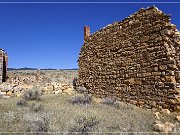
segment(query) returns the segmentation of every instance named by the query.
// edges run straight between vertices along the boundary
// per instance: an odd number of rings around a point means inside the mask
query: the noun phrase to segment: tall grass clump
[[[41,95],[42,95],[40,90],[36,89],[38,88],[32,88],[34,89],[30,89],[24,92],[23,97],[25,100],[40,100],[41,99]]]
[[[73,123],[71,123],[71,125],[69,129],[69,134],[78,134],[76,133],[83,135],[87,135],[90,133],[88,132],[93,132],[93,129],[94,131],[96,127],[97,129],[97,125],[101,122],[100,121],[97,117],[93,116],[89,115],[91,116],[87,116],[83,115],[81,116],[79,116],[74,119]]]
[[[76,90],[80,93],[82,94],[87,92],[87,89],[85,87],[79,86]]]
[[[26,106],[27,105],[27,101],[23,98],[21,98],[17,100],[16,105],[19,106]]]
[[[30,106],[30,110],[36,113],[43,111],[44,108],[42,104],[36,103],[32,103]]]
[[[114,107],[118,109],[119,107],[119,103],[114,99],[107,97],[105,98],[103,98],[101,102],[103,104],[108,105]]]
[[[91,104],[92,100],[92,97],[86,94],[79,94],[72,96],[69,100],[70,103],[75,104],[81,104],[86,105],[87,104]]]
[[[36,115],[34,115],[32,114],[31,116],[27,117],[25,121],[26,125],[25,132],[31,132],[37,135],[38,134],[46,134],[44,133],[49,132],[49,121],[47,117],[45,116],[41,116],[40,114]]]

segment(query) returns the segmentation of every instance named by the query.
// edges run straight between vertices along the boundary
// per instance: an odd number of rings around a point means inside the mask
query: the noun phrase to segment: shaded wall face
[[[4,54],[3,61],[3,69],[2,73],[3,71],[2,82],[5,82],[7,78],[7,69],[8,59],[7,54]]]
[[[3,71],[2,73],[3,69],[3,51],[0,50],[0,84],[3,80]]]
[[[1,49],[0,54],[0,83],[5,82],[7,78],[7,67],[8,59],[7,54],[3,51]]]
[[[79,85],[84,85],[90,93],[94,94],[100,97],[112,97],[127,102],[148,108],[168,108],[172,110],[178,108],[179,102],[177,98],[179,94],[178,88],[179,76],[179,56],[178,51],[180,44],[178,40],[179,38],[179,32],[176,31],[176,27],[169,22],[169,17],[155,8],[151,8],[147,10],[140,10],[132,16],[120,22],[114,23],[86,38],[85,42],[81,50],[78,62],[79,62],[79,79],[78,81]]]

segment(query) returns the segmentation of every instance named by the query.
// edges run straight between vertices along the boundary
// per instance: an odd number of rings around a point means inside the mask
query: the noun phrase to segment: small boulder
[[[12,96],[13,95],[12,91],[9,91],[5,94],[8,96]]]
[[[0,86],[0,88],[2,92],[6,92],[12,90],[12,88],[11,84],[7,83],[2,83]]]
[[[179,114],[176,118],[180,123],[180,116]]]
[[[166,114],[170,114],[170,111],[167,109],[162,109],[162,113]]]
[[[102,101],[102,99],[100,98],[95,98],[94,96],[93,100],[97,103],[101,103]]]
[[[159,112],[155,112],[155,118],[159,120],[160,118],[160,113]]]
[[[75,89],[71,88],[67,88],[69,89],[66,89],[62,92],[68,93],[66,94],[71,95],[75,94],[75,91],[72,91]]]
[[[21,97],[23,95],[21,93],[17,93],[16,96],[17,97]]]
[[[6,92],[0,92],[0,95],[4,96],[5,94],[6,96]]]
[[[50,92],[54,91],[54,87],[51,85],[46,85],[43,89],[44,92],[47,93],[52,93]]]
[[[155,122],[156,124],[154,126],[155,131],[167,133],[172,131],[175,126],[175,125],[169,122],[163,123],[161,121],[157,121]]]
[[[4,97],[3,96],[3,95],[0,91],[0,98]]]
[[[59,91],[53,91],[53,94],[59,94],[61,92]]]
[[[5,96],[4,94],[3,98],[7,99],[11,97],[9,96]]]

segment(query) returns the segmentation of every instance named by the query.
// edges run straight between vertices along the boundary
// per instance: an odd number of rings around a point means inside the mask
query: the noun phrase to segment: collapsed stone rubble
[[[0,97],[8,98],[11,97],[20,97],[26,90],[35,89],[39,89],[37,90],[42,91],[43,94],[66,94],[64,93],[71,95],[75,92],[72,85],[72,81],[71,83],[69,83],[69,78],[65,79],[67,80],[64,79],[66,75],[70,76],[71,78],[70,80],[72,80],[73,76],[74,73],[67,73],[64,71],[48,72],[44,71],[42,75],[42,71],[33,71],[34,72],[29,74],[25,72],[27,71],[21,71],[24,73],[22,74],[19,72],[11,73],[11,76],[10,73],[11,71],[7,72],[9,73],[7,81],[0,84]]]

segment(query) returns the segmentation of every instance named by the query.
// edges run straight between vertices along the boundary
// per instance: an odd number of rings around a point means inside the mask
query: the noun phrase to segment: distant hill
[[[36,68],[29,68],[26,67],[17,69],[18,70],[39,70]]]
[[[40,70],[36,68],[31,68],[25,67],[23,68],[8,68],[9,72],[11,70]],[[78,70],[78,68],[66,69],[58,69],[48,68],[46,69],[39,69],[42,70]]]
[[[58,69],[61,70],[78,70],[78,68],[73,68],[71,69]]]
[[[9,68],[6,70],[18,70],[15,68]]]
[[[42,70],[58,70],[56,69],[48,68],[46,69],[39,69]]]
[[[22,68],[8,68],[8,70],[39,70],[36,68],[29,68],[26,67]]]

